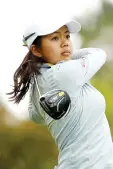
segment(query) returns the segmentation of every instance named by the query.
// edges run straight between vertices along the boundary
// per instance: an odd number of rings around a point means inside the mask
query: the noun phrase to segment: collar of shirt
[[[54,65],[49,63],[48,63],[44,63],[40,66],[43,68],[50,68]],[[63,62],[65,61],[61,61],[56,64],[64,63]]]

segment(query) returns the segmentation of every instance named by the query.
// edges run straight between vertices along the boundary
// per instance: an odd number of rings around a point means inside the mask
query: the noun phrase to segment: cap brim
[[[72,20],[73,21],[69,21],[66,25],[68,28],[70,33],[78,33],[81,29],[81,24],[79,22]]]

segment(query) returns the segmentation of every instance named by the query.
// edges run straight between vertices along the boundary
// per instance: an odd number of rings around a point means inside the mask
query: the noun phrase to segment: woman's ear
[[[42,55],[40,49],[38,48],[34,45],[32,45],[30,49],[32,51],[33,55],[34,55],[38,57],[42,57]]]

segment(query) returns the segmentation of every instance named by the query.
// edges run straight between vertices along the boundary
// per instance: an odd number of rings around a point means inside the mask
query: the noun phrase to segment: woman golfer
[[[103,95],[95,88],[90,84],[90,80],[103,65],[106,60],[106,54],[103,50],[95,48],[87,48],[76,50],[74,54],[72,48],[72,43],[70,38],[70,34],[79,32],[81,27],[77,21],[58,21],[53,24],[48,22],[47,24],[41,23],[37,23],[33,24],[26,29],[23,37],[24,45],[28,47],[29,50],[23,61],[14,74],[14,88],[12,92],[12,99],[17,103],[19,103],[25,95],[29,88],[30,93],[29,110],[29,115],[32,120],[37,123],[46,124],[58,147],[59,153],[58,160],[58,164],[54,169],[113,169],[113,145],[109,127],[105,112],[106,104]],[[59,103],[65,102],[66,105],[65,92],[68,94],[68,109],[64,111],[63,110],[65,106],[61,108],[61,109],[64,114],[59,115],[55,114],[58,109],[54,111],[49,109],[50,104],[54,103],[57,108],[63,105]],[[43,94],[47,100],[40,100],[43,102],[43,106],[41,106],[39,99]],[[64,90],[58,94],[54,95],[55,90]],[[56,96],[51,99],[48,96]],[[50,91],[51,95],[46,96]],[[63,96],[61,100],[58,98]]]

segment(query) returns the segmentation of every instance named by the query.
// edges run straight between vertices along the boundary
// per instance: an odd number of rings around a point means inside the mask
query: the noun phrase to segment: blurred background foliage
[[[58,151],[56,146],[52,137],[49,133],[47,128],[41,125],[37,125],[30,121],[20,121],[13,117],[6,107],[6,106],[1,99],[0,106],[0,169],[53,169],[56,164],[57,166]],[[97,13],[90,13],[86,16],[78,18],[82,25],[83,25],[82,30],[80,34],[82,41],[82,47],[99,47],[104,49],[108,53],[108,58],[107,62],[103,68],[93,77],[92,82],[93,85],[102,92],[105,97],[107,105],[106,110],[106,115],[108,119],[111,131],[113,138],[113,51],[112,53],[113,47],[113,5],[109,2],[103,0],[103,5],[102,10]]]

